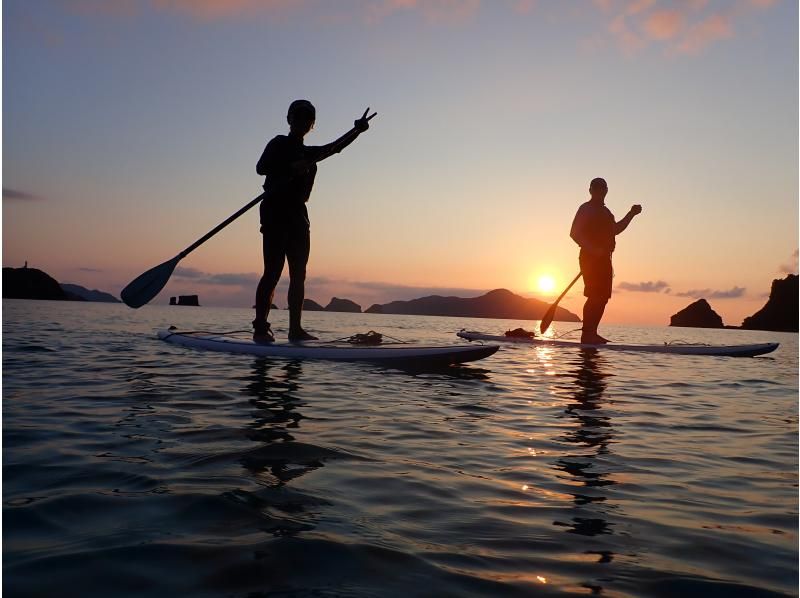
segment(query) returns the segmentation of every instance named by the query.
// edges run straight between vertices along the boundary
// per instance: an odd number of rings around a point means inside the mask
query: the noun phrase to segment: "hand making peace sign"
[[[361,118],[354,121],[354,126],[356,130],[360,133],[366,131],[369,127],[369,120],[370,120],[377,115],[377,111],[368,117],[367,115],[370,108],[368,107],[365,111]]]

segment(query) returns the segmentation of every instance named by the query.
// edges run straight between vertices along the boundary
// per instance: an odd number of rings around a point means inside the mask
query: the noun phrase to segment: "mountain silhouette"
[[[365,313],[375,313],[409,315],[423,315],[508,319],[540,320],[551,305],[541,300],[521,297],[506,289],[497,289],[478,297],[466,298],[451,296],[447,297],[434,295],[406,301],[394,301],[389,303],[372,305]],[[556,310],[554,321],[580,322],[580,318],[575,314],[559,306]]]

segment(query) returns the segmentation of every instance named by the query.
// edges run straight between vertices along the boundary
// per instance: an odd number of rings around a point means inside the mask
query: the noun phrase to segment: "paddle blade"
[[[543,317],[540,324],[540,333],[544,334],[549,327],[552,322],[554,318],[555,313],[558,303],[553,303]]]
[[[166,284],[180,259],[180,255],[153,268],[142,274],[127,285],[121,292],[121,297],[125,304],[132,308],[138,308],[146,304],[156,296],[163,288]]]

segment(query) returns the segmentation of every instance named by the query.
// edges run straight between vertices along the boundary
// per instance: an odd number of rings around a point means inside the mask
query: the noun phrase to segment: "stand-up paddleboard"
[[[610,343],[606,344],[584,344],[574,341],[552,340],[522,336],[488,335],[480,332],[461,330],[456,336],[472,341],[510,342],[514,343],[529,344],[545,347],[561,347],[584,348],[624,351],[662,353],[684,355],[699,355],[745,357],[750,357],[769,353],[777,349],[780,343],[766,343],[723,346],[717,345],[685,344],[680,343],[655,345]]]
[[[196,349],[271,357],[278,357],[294,359],[316,359],[346,361],[364,361],[416,365],[443,365],[463,363],[482,359],[493,354],[500,348],[496,345],[447,345],[437,346],[406,343],[389,343],[372,346],[359,346],[343,342],[308,341],[300,343],[279,342],[260,344],[251,340],[209,333],[182,332],[174,330],[159,330],[157,334],[160,339],[173,344]]]

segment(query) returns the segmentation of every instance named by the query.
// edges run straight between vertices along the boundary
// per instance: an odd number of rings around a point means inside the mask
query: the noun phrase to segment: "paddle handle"
[[[239,217],[265,198],[263,192],[239,210],[195,242],[178,254],[178,259],[182,259],[191,252]]]

